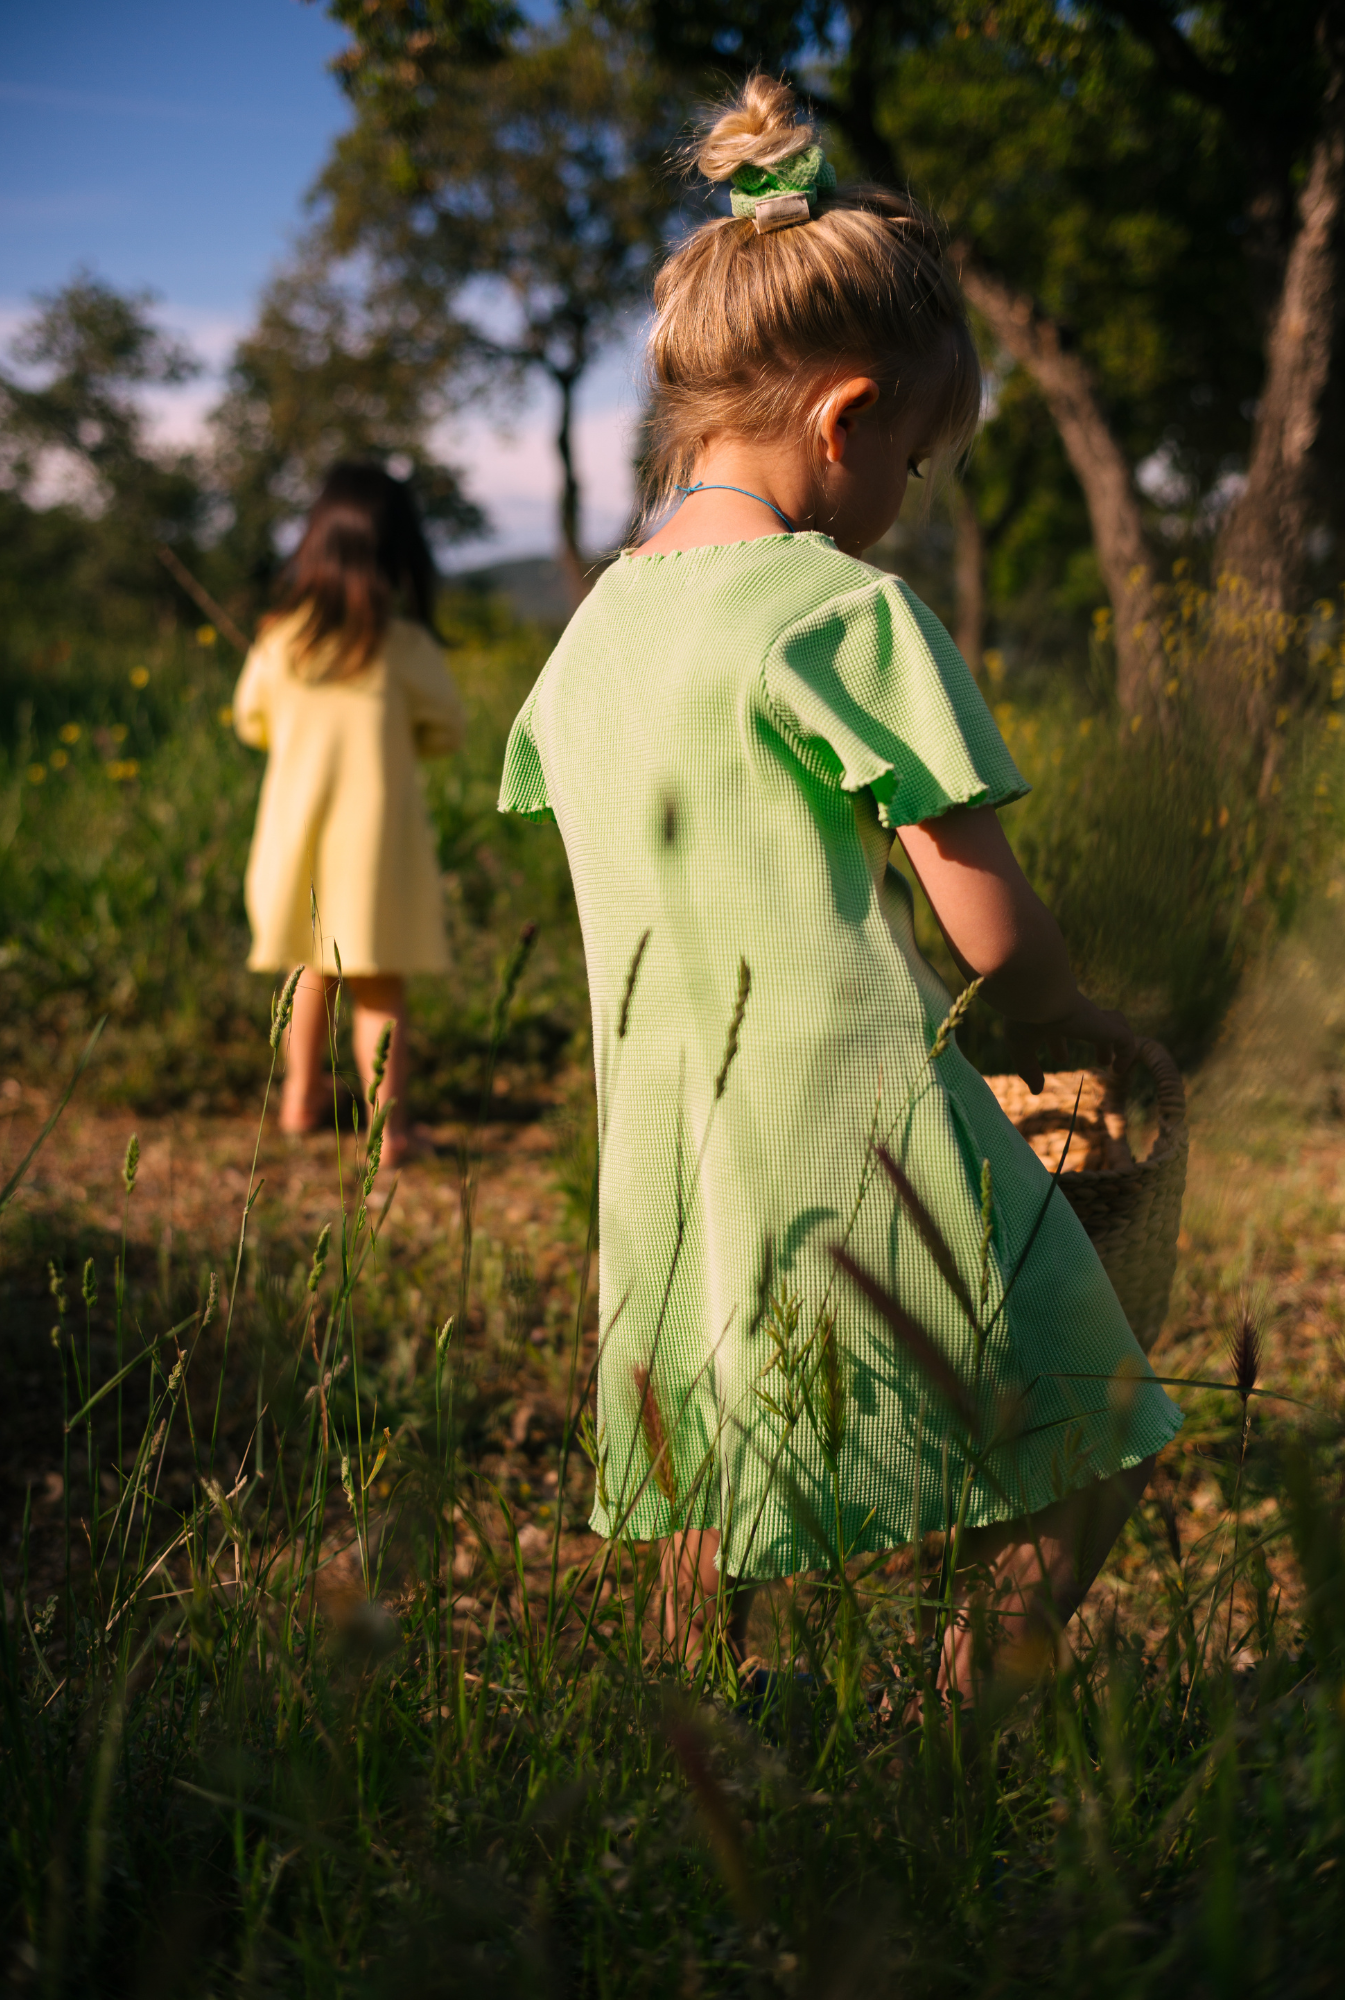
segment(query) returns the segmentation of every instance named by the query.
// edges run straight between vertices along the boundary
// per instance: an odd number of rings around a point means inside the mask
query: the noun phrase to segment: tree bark
[[[1257,408],[1246,486],[1228,513],[1215,550],[1220,594],[1251,595],[1263,613],[1295,611],[1305,568],[1304,544],[1313,484],[1312,452],[1319,435],[1331,363],[1340,257],[1338,239],[1345,194],[1345,80],[1338,69],[1327,96],[1323,128],[1314,149],[1299,205],[1300,225],[1287,257],[1282,289],[1269,332],[1265,383]]]
[[[1154,590],[1154,561],[1146,539],[1130,467],[1105,418],[1089,370],[1080,357],[1065,350],[1056,325],[1036,310],[1031,300],[982,268],[965,246],[954,246],[965,294],[1007,352],[1026,370],[1041,391],[1085,498],[1096,551],[1114,614],[1118,701],[1124,713],[1137,714],[1161,706],[1163,658]]]
[[[984,649],[985,592],[984,587],[984,540],[975,507],[968,493],[959,486],[954,501],[954,526],[955,642],[974,674],[980,670]]]
[[[559,511],[560,544],[559,559],[573,607],[577,608],[592,586],[583,557],[579,539],[580,489],[574,466],[572,432],[574,386],[578,374],[566,372],[555,374],[561,405],[555,445],[563,469]]]

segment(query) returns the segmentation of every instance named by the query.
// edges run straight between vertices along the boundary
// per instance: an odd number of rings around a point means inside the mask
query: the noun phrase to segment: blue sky
[[[325,65],[340,47],[341,35],[319,6],[286,0],[70,0],[61,8],[14,7],[0,52],[0,272],[6,303],[60,283],[82,262],[119,286],[151,286],[194,316],[244,321],[258,287],[300,220],[302,197],[346,117],[342,94]]]
[[[11,5],[0,53],[0,341],[12,332],[33,293],[58,287],[81,265],[122,288],[149,288],[161,297],[160,316],[217,369],[249,321],[258,292],[303,223],[303,200],[347,114],[342,94],[327,66],[343,38],[320,6],[296,0],[69,0],[60,8]],[[468,554],[478,559],[543,550],[549,547],[555,474],[549,450],[550,411],[540,396],[505,438],[468,413],[443,443],[498,528],[492,543]],[[596,374],[580,424],[580,458],[593,498],[588,531],[596,543],[617,532],[628,488],[629,359],[620,355]],[[210,378],[177,395],[154,398],[153,414],[162,436],[186,440],[197,434],[217,387]]]

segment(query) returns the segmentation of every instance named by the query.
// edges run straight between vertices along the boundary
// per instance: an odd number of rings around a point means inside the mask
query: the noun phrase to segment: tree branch
[[[1037,311],[1032,300],[980,266],[967,245],[953,245],[951,254],[960,262],[963,291],[1002,347],[1026,370],[1042,393],[1084,495],[1098,558],[1115,617],[1118,699],[1124,711],[1135,714],[1160,703],[1162,658],[1153,592],[1153,564],[1128,463],[1107,422],[1091,374],[1081,357],[1064,349],[1056,324]]]

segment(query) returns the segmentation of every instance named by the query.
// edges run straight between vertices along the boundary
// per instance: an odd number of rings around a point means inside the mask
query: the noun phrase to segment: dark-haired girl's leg
[[[393,1030],[379,1095],[381,1103],[389,1106],[382,1157],[388,1166],[396,1166],[406,1157],[408,1124],[406,1104],[409,1073],[407,1049],[407,1019],[405,979],[397,974],[348,977],[346,983],[354,1004],[353,1037],[355,1059],[367,1106],[373,1085],[373,1070],[378,1043],[389,1022]]]
[[[313,1131],[330,1118],[331,1106],[322,1086],[323,1064],[329,1047],[332,1005],[337,981],[306,967],[295,991],[290,1026],[283,1043],[284,1069],[279,1121],[282,1132],[297,1134]]]

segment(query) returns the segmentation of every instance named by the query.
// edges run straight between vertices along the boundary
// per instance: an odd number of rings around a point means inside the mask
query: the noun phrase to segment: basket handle
[[[1143,1039],[1137,1045],[1137,1058],[1149,1071],[1156,1085],[1160,1125],[1170,1127],[1184,1123],[1186,1115],[1186,1101],[1183,1081],[1178,1066],[1167,1050],[1154,1039]]]

